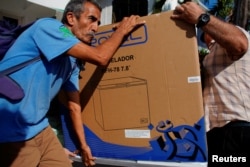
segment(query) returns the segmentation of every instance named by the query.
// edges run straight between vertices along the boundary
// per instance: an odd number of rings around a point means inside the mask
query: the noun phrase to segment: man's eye
[[[93,17],[88,18],[93,21],[93,22],[97,20],[97,18]]]
[[[97,22],[98,21],[98,25],[102,24],[100,22],[100,21],[97,20],[99,19],[95,18],[97,17],[91,16],[88,18],[92,21],[90,22]]]

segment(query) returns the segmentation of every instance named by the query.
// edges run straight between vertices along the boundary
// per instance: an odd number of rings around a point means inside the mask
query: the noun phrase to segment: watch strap
[[[200,28],[206,25],[210,20],[210,14],[206,13],[204,13],[200,15],[198,19],[198,22],[196,26],[198,28]]]

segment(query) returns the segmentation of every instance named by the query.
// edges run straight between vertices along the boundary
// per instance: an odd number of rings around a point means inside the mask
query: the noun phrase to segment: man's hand
[[[67,156],[68,157],[69,157],[69,160],[72,164],[73,162],[70,158],[71,157],[75,157],[76,155],[76,154],[70,151],[66,148],[64,148],[64,151]]]
[[[112,27],[121,33],[125,36],[127,35],[133,30],[137,27],[139,27],[141,25],[145,24],[145,21],[143,20],[139,20],[140,16],[136,15],[132,15],[129,17],[124,17],[122,21],[118,23],[117,23]]]
[[[86,167],[93,166],[95,165],[95,159],[97,159],[93,157],[90,149],[89,146],[85,146],[81,152],[82,160],[82,161]]]
[[[199,16],[203,13],[205,13],[205,12],[197,3],[191,2],[187,2],[181,5],[178,5],[175,9],[172,16],[170,17],[173,19],[181,19],[189,23],[193,24],[197,24]]]

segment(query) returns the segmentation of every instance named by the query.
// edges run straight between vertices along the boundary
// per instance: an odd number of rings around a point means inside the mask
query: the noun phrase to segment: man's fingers
[[[90,160],[86,162],[85,160],[85,163],[84,163],[86,167],[94,166],[96,164],[94,160]]]
[[[145,20],[141,20],[140,17],[141,16],[136,15],[132,15],[129,17],[124,17],[122,21],[114,24],[112,28],[115,29],[119,28],[120,26],[121,28],[123,24],[129,24],[132,28],[140,25],[145,24]],[[128,26],[125,27],[129,28]]]
[[[118,28],[120,23],[117,23],[113,25],[112,28],[113,30],[114,28],[114,30]]]

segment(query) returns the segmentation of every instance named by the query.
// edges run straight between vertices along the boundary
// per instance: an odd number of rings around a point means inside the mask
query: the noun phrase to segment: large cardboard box
[[[87,141],[91,148],[94,156],[99,157],[133,160],[168,161],[189,162],[207,162],[207,157],[203,111],[200,72],[196,34],[194,26],[181,21],[177,21],[170,19],[172,11],[143,17],[146,20],[146,24],[135,31],[126,39],[110,62],[106,68],[102,67],[98,67],[91,64],[86,64],[85,69],[81,74],[80,85],[81,95],[82,115]],[[111,24],[100,28],[91,45],[96,46],[109,38],[113,31]],[[75,146],[72,137],[71,130],[67,129],[65,123],[64,128],[65,142],[66,146],[73,150]],[[63,121],[67,123],[68,119],[64,117]]]

